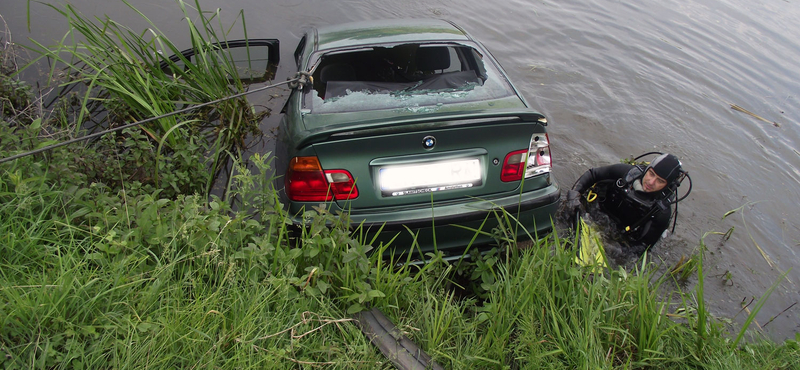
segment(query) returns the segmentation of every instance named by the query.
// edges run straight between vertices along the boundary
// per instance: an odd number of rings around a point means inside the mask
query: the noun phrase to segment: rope
[[[298,86],[302,87],[304,83],[307,83],[307,73],[299,72],[294,78],[286,81],[266,86],[260,87],[256,89],[240,93],[204,103],[178,110],[158,116],[131,123],[118,127],[76,138],[71,139],[60,143],[54,144],[27,152],[0,159],[0,164],[27,156],[36,154],[81,141],[90,139],[104,135],[108,133],[122,130],[178,114],[183,113],[199,108],[244,96],[246,95],[287,84],[294,89]]]

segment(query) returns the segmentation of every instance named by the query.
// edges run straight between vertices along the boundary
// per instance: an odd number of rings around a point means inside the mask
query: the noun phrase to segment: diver
[[[668,227],[673,214],[672,209],[674,204],[677,219],[677,202],[686,198],[691,190],[691,178],[688,192],[683,197],[678,198],[677,188],[688,175],[676,155],[651,152],[635,158],[634,161],[651,154],[660,154],[647,165],[622,163],[588,169],[567,193],[565,210],[570,217],[578,218],[585,203],[598,201],[600,210],[606,214],[624,237],[631,251],[638,255],[642,254],[663,237],[669,236]],[[673,232],[676,224],[673,220]]]

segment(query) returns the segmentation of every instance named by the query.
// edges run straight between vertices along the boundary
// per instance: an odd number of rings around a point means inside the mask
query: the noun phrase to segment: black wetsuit
[[[671,209],[668,202],[663,201],[672,197],[673,192],[667,188],[657,192],[648,193],[634,189],[634,182],[640,182],[646,170],[646,166],[638,166],[623,163],[589,169],[578,179],[573,189],[584,195],[588,189],[595,185],[593,191],[598,195],[597,199],[600,203],[601,208],[614,222],[619,228],[621,233],[626,236],[635,252],[642,253],[658,241],[662,234],[668,227],[671,216]]]

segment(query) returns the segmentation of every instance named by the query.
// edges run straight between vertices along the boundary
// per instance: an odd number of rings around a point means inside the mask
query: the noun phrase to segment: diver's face
[[[656,192],[661,190],[667,185],[667,181],[663,178],[657,175],[652,168],[649,168],[645,174],[642,180],[642,187],[645,192]]]

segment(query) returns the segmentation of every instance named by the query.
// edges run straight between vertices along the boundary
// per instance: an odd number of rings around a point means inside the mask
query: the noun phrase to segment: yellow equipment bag
[[[579,217],[579,225],[577,245],[579,249],[576,255],[575,262],[581,266],[592,267],[592,272],[599,272],[608,267],[600,233],[594,225],[589,224],[581,217]]]

